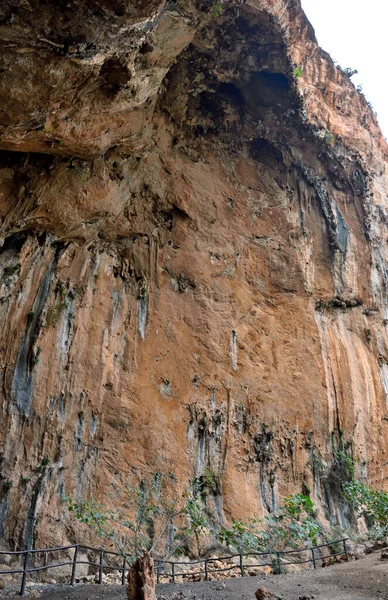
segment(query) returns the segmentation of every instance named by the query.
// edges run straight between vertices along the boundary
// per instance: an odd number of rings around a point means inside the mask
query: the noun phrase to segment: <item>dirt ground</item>
[[[388,561],[380,561],[380,552],[376,552],[359,561],[341,564],[325,569],[312,570],[297,574],[228,579],[223,581],[177,584],[166,584],[158,586],[157,593],[160,600],[255,600],[255,591],[260,587],[264,587],[284,600],[299,600],[299,596],[308,596],[315,600],[388,600]],[[72,588],[64,585],[56,585],[45,589],[41,588],[37,589],[28,588],[28,598],[39,597],[43,600],[126,600],[126,588],[118,586],[78,585]],[[11,591],[0,593],[0,598],[19,598],[17,594]]]

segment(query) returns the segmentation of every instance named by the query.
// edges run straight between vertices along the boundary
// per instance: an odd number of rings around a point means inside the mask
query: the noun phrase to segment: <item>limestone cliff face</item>
[[[319,46],[297,0],[224,0],[222,14],[216,18],[214,0],[143,1],[97,0],[52,3],[41,0],[4,0],[0,9],[0,362],[0,533],[12,547],[52,545],[78,537],[66,516],[63,499],[68,494],[84,496],[94,490],[101,499],[108,498],[110,482],[135,472],[141,476],[171,472],[183,485],[209,468],[219,482],[210,500],[217,519],[224,520],[272,511],[284,495],[309,488],[322,517],[341,524],[347,523],[328,475],[339,448],[355,459],[360,474],[378,485],[386,485],[388,430],[387,257],[388,221],[387,145],[365,100]]]

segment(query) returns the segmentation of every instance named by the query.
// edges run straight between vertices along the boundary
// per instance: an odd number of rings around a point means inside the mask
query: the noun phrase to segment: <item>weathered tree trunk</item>
[[[128,600],[156,600],[155,587],[156,585],[153,559],[146,553],[133,564],[128,573]]]

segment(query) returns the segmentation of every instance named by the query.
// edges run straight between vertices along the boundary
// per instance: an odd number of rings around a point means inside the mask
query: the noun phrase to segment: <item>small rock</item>
[[[3,554],[5,555],[0,555],[0,563],[4,565],[10,565],[12,559],[11,555]]]
[[[374,550],[374,542],[368,541],[364,543],[365,549],[366,554],[371,554]]]
[[[268,589],[264,588],[259,588],[255,593],[256,599],[259,600],[279,600],[278,596],[276,596],[269,591]]]
[[[381,560],[388,560],[388,546],[387,548],[383,548],[381,552]]]
[[[355,550],[355,556],[356,560],[361,560],[359,559],[365,558],[366,554],[366,546],[361,544],[357,546]]]
[[[372,547],[373,551],[378,551],[376,550],[384,549],[386,545],[386,543],[384,539],[380,539],[382,540],[377,540],[373,541],[373,545]]]

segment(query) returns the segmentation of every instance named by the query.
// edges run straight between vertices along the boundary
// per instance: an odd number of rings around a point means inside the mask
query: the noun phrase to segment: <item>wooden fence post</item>
[[[172,583],[175,583],[175,563],[172,562],[171,565],[171,571]]]
[[[244,571],[243,560],[243,556],[241,553],[239,556],[240,564],[240,566],[241,576],[244,577]]]
[[[280,552],[276,552],[276,562],[277,560],[276,571],[277,571],[276,574],[281,574],[282,572],[282,564],[280,558]]]
[[[104,552],[102,549],[100,553],[99,570],[99,579],[98,583],[101,585],[102,584],[103,566],[103,560]]]
[[[73,560],[72,570],[71,579],[71,585],[73,586],[75,583],[76,572],[77,560],[79,545],[78,547],[78,543],[75,547],[74,555]]]
[[[27,576],[28,562],[29,550],[25,552],[23,567],[23,572],[22,581],[21,585],[20,596],[24,596],[25,595],[25,591]]]
[[[314,553],[314,548],[315,547],[311,548],[311,553],[312,557],[313,567],[314,569],[318,568],[316,566],[316,561]]]
[[[346,556],[347,562],[349,562],[349,556],[348,551],[346,545],[346,541],[344,538],[343,542],[344,552]]]
[[[269,553],[270,559],[271,567],[272,569],[274,565],[274,561],[272,552],[272,548],[269,548]]]
[[[160,582],[160,565],[159,561],[155,561],[155,566],[156,574],[157,584],[161,583]]]
[[[122,576],[121,581],[122,585],[125,585],[125,578],[126,562],[126,558],[124,558],[123,563],[123,568],[122,566],[123,571],[122,572]]]
[[[208,563],[207,559],[204,560],[205,574],[205,580],[207,581],[209,580],[208,573]]]

